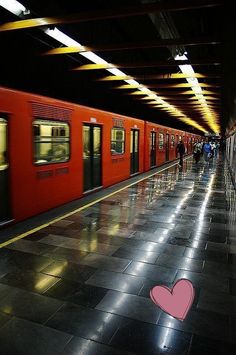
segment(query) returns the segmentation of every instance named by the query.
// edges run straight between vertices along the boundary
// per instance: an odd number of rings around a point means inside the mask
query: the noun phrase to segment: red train
[[[141,173],[166,162],[176,159],[176,144],[181,136],[184,141],[189,154],[192,150],[192,142],[199,137],[193,134],[132,118],[54,99],[27,93],[4,88],[0,88],[0,225],[4,225],[12,221],[17,222],[72,200],[77,199],[94,190],[107,187],[126,179],[135,174]]]

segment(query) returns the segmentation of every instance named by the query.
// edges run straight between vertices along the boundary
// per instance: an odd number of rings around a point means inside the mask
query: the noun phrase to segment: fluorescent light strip
[[[19,16],[23,13],[27,11],[26,7],[22,5],[22,4],[15,0],[0,0],[0,6],[1,6],[7,10],[15,15]]]
[[[212,130],[216,133],[218,133],[220,129],[217,118],[216,114],[211,111],[208,107],[206,100],[203,94],[202,93],[202,89],[197,79],[197,78],[192,77],[186,79],[189,84],[193,85],[191,88],[198,100],[205,109],[206,110],[206,114],[210,117],[210,120],[207,120],[208,124]],[[179,67],[183,74],[190,75],[196,74],[195,73],[191,65],[179,65]],[[188,60],[187,56],[184,53],[183,55],[179,55],[175,56],[174,60]]]

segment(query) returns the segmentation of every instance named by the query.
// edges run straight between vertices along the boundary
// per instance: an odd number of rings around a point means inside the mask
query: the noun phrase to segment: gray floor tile
[[[115,257],[105,256],[93,253],[94,254],[90,254],[83,259],[80,263],[83,265],[87,265],[93,267],[105,270],[119,272],[123,272],[130,263],[131,261],[129,260]]]
[[[6,296],[0,299],[0,311],[4,312],[9,315],[14,316],[33,321],[39,323],[44,323],[49,318],[62,306],[62,302],[45,296],[36,294],[22,290],[17,288],[11,287],[8,292]]]
[[[62,352],[68,342],[71,340],[72,336],[68,334],[28,321],[20,319],[14,317],[8,322],[0,330],[0,335],[1,353],[4,354],[44,355],[58,354]]]
[[[109,272],[101,270],[99,270],[93,274],[86,282],[86,284],[89,284],[94,286],[103,287],[109,289],[127,293],[136,294],[138,294],[143,285],[144,281],[144,278],[123,274],[115,272]]]
[[[178,256],[174,255],[170,257],[170,256],[166,254],[159,255],[156,261],[156,264],[162,266],[179,269],[184,270],[197,272],[201,272],[203,267],[203,261],[191,259],[192,258],[187,258],[182,256]]]
[[[149,299],[139,296],[127,294],[120,292],[113,291],[109,291],[103,299],[96,307],[96,309],[118,315],[127,317],[133,319],[140,320],[144,322],[156,324],[160,315],[160,309]]]
[[[128,267],[125,271],[126,274],[128,274],[141,277],[145,277],[153,280],[159,282],[172,282],[176,276],[177,270],[176,268],[169,268],[138,262],[133,261]]]
[[[203,273],[199,273],[187,271],[180,270],[177,274],[175,281],[182,278],[190,280],[192,282],[194,287],[202,288],[207,290],[211,290],[213,289],[217,292],[223,292],[228,293],[229,291],[229,282],[227,278],[223,277],[212,277],[212,275],[205,274]]]
[[[214,293],[209,291],[203,290],[201,290],[199,300],[197,307],[197,308],[212,312],[224,314],[229,315],[236,315],[236,296],[234,296],[221,292],[216,292]]]

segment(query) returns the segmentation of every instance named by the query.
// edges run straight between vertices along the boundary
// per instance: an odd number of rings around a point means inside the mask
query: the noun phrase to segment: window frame
[[[70,162],[71,158],[71,136],[72,138],[71,131],[71,124],[69,121],[57,119],[50,119],[38,117],[33,117],[32,126],[32,157],[33,165],[36,166],[52,165],[57,164],[64,164]],[[68,143],[69,148],[69,152],[68,159],[61,161],[52,161],[37,163],[35,160],[35,154],[34,156],[35,150],[35,144],[34,125],[36,121],[47,122],[51,122],[53,127],[53,123],[56,123],[63,124],[68,126],[69,130],[68,142],[64,142],[64,143]],[[51,141],[47,142],[44,143],[52,143],[52,141],[50,142]]]
[[[5,125],[6,123],[6,155],[6,159],[2,165],[2,168],[0,165],[0,171],[7,170],[9,167],[9,118],[7,114],[6,113],[0,112],[0,121],[2,120]]]
[[[164,150],[165,144],[164,137],[164,133],[160,132],[159,131],[158,140],[158,150]],[[161,148],[160,146],[160,135],[162,135],[162,143],[163,143]]]
[[[173,149],[175,148],[175,135],[173,134],[171,134],[170,144],[170,148]]]
[[[111,128],[110,143],[110,152],[111,156],[124,155],[126,150],[126,129],[122,127],[115,127],[115,126]],[[111,146],[113,142],[120,142],[124,143],[124,151],[121,153],[116,153],[118,152],[113,153],[111,147]],[[112,140],[112,132],[113,130],[122,131],[124,132],[124,141],[119,141],[115,140],[117,141]]]

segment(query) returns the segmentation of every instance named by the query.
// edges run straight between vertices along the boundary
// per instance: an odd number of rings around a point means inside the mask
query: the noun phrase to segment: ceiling
[[[235,62],[235,55],[230,56],[234,41],[230,7],[222,4],[223,0],[161,0],[127,0],[112,1],[98,0],[88,1],[44,0],[20,0],[21,4],[30,11],[20,12],[16,15],[0,6],[0,34],[1,52],[0,85],[36,93],[135,117],[194,132],[215,132],[224,131],[229,121],[234,119],[235,78],[232,74]],[[64,44],[53,38],[57,30],[67,35],[76,42]],[[92,62],[95,54],[99,56],[102,68]],[[9,0],[0,0],[0,4],[5,3]],[[122,72],[120,76],[118,70]]]

